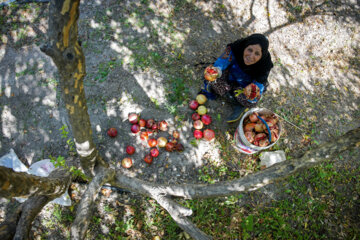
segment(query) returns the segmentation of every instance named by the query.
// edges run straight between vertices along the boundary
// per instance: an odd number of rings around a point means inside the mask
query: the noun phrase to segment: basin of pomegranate
[[[235,142],[235,146],[242,152],[246,154],[253,154],[258,152],[269,148],[275,145],[279,139],[281,134],[281,124],[279,120],[276,115],[270,110],[263,108],[253,108],[244,113],[236,130],[234,136]],[[266,120],[266,124],[259,120],[261,118]],[[260,115],[260,118],[256,117]]]

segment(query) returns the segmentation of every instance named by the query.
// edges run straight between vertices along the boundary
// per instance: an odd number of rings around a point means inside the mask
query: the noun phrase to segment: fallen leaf
[[[111,189],[102,188],[101,191],[101,192],[104,196],[109,197],[112,191]]]

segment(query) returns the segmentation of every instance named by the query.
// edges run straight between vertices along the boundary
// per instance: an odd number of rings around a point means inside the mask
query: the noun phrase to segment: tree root
[[[115,173],[115,169],[101,169],[96,175],[90,183],[87,189],[82,196],[82,199],[77,209],[76,216],[75,220],[71,227],[71,239],[84,239],[85,234],[87,230],[90,220],[91,212],[92,214],[91,207],[93,203],[96,199],[99,192],[104,183],[108,182],[110,179],[114,178]]]
[[[29,239],[29,235],[33,220],[47,203],[54,199],[56,197],[42,196],[32,196],[34,197],[30,197],[24,204],[23,203],[21,216],[17,225],[15,235],[13,239],[16,240],[24,240]]]

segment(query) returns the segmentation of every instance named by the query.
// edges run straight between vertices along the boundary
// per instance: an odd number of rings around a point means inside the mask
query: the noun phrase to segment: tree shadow
[[[286,129],[285,134],[279,143],[279,149],[287,150],[290,157],[314,145],[302,145],[303,135],[309,135],[320,143],[350,128],[350,124],[338,127],[338,124],[351,122],[358,123],[358,115],[359,97],[356,91],[352,92],[346,81],[337,82],[325,77],[318,77],[322,69],[306,72],[314,66],[321,66],[321,58],[308,48],[303,54],[309,59],[303,64],[304,73],[296,73],[292,66],[301,63],[294,48],[288,47],[289,43],[276,39],[276,34],[288,27],[298,26],[311,17],[330,16],[340,23],[359,22],[355,6],[349,3],[341,4],[334,1],[325,1],[317,5],[307,1],[305,5],[292,1],[286,1],[276,10],[288,16],[285,21],[277,25],[273,21],[270,1],[259,3],[253,0],[235,14],[228,1],[217,1],[212,5],[205,1],[169,1],[162,4],[149,1],[111,1],[101,2],[82,1],[79,23],[79,35],[86,58],[87,75],[84,81],[89,112],[96,144],[108,161],[117,164],[125,155],[125,147],[130,144],[138,146],[134,159],[134,166],[131,170],[117,169],[128,175],[163,183],[204,182],[199,180],[199,168],[205,165],[215,169],[208,174],[217,179],[225,178],[212,160],[216,158],[222,159],[229,152],[233,153],[228,158],[246,168],[246,163],[253,163],[251,171],[242,174],[232,161],[223,161],[222,165],[234,170],[238,176],[256,171],[257,157],[247,157],[230,147],[220,149],[203,142],[196,147],[192,146],[191,112],[186,103],[195,96],[202,83],[202,72],[207,63],[211,63],[219,56],[226,44],[259,30],[254,24],[264,20],[269,26],[262,32],[271,39],[273,44],[280,44],[284,49],[276,49],[270,46],[275,66],[270,76],[271,86],[260,106],[274,110],[285,119],[304,129],[303,133],[284,122]],[[67,116],[61,101],[61,92],[54,90],[54,85],[48,79],[52,75],[56,83],[55,66],[35,47],[26,54],[21,44],[16,48],[16,40],[10,36],[0,66],[8,66],[0,70],[1,88],[11,85],[11,92],[15,93],[15,97],[1,96],[1,112],[4,116],[4,105],[10,110],[15,120],[12,135],[3,135],[7,126],[1,120],[2,137],[0,154],[5,153],[11,147],[21,156],[35,161],[53,155],[66,155],[65,141],[57,131],[63,124],[67,124]],[[147,144],[131,133],[127,115],[131,112],[138,112],[144,118],[164,119],[181,130],[181,140],[186,146],[185,153],[168,153],[162,150],[160,156],[150,166],[143,162],[143,157],[149,150]],[[338,65],[331,77],[338,79],[348,78],[354,88],[359,87],[359,47],[354,47],[352,58],[346,59],[349,64],[347,70]],[[229,129],[229,135],[233,135],[234,127],[223,123],[223,118],[231,109],[217,101],[209,103],[214,115],[214,125],[226,142],[225,132]],[[43,33],[37,25],[47,13],[42,11],[35,22],[25,23],[34,26],[34,30],[43,41]],[[119,137],[111,139],[106,136],[106,128],[118,127]],[[267,10],[267,17],[262,19],[254,5],[259,4]],[[46,105],[47,96],[55,94],[56,107]],[[40,64],[46,73],[45,79],[38,76]],[[30,44],[36,41],[35,37],[23,39]],[[18,55],[16,61],[8,62],[14,55]],[[23,130],[28,130],[28,135],[20,135]],[[304,76],[308,82],[299,81]],[[239,18],[239,12],[247,17]],[[24,86],[31,90],[24,92]],[[161,133],[167,137],[169,133]]]

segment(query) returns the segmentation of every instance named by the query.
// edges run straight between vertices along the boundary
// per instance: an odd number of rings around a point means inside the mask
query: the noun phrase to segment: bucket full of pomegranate
[[[236,130],[234,135],[235,143],[236,148],[243,153],[248,154],[253,154],[258,152],[269,148],[275,145],[279,139],[281,134],[281,124],[277,116],[271,111],[267,109],[263,108],[253,108],[244,113]]]

